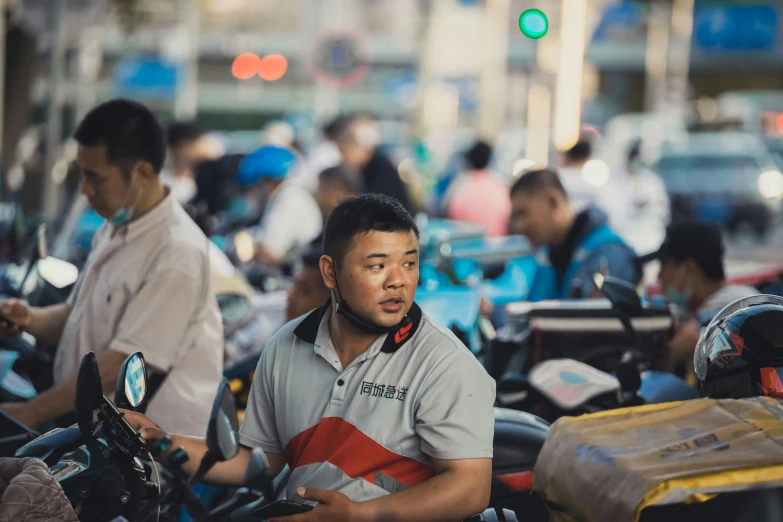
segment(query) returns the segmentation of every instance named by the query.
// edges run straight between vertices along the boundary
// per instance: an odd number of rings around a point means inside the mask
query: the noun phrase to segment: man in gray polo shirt
[[[314,511],[285,518],[288,522],[361,520],[458,521],[483,510],[489,501],[494,417],[494,383],[474,357],[449,331],[426,317],[413,300],[418,280],[418,231],[410,215],[394,200],[377,194],[343,201],[331,214],[324,230],[324,254],[320,266],[322,276],[333,297],[324,306],[285,325],[270,341],[260,359],[240,435],[243,448],[234,460],[215,466],[206,479],[213,484],[240,485],[253,447],[262,447],[275,474],[287,464],[293,469],[287,492],[290,500],[318,502]],[[185,470],[194,472],[206,450],[204,441],[175,435],[173,447],[183,446],[191,456]],[[128,417],[146,438],[157,439],[165,435],[151,420],[131,413]]]

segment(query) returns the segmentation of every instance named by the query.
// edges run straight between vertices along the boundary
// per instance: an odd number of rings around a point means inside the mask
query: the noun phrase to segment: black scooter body
[[[68,428],[61,429],[59,428],[46,433],[22,447],[16,452],[15,456],[20,458],[25,457],[34,457],[43,461],[50,467],[56,464],[65,454],[73,451],[86,442],[85,438],[78,426],[75,425]]]
[[[524,519],[532,521],[548,521],[548,514],[542,498],[532,490],[533,474],[538,455],[546,439],[550,425],[542,419],[531,414],[514,410],[495,408],[495,419],[493,471],[490,507],[498,509],[509,509],[519,514],[524,514]]]

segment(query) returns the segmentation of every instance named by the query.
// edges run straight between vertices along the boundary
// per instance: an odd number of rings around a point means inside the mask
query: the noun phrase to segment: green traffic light
[[[548,20],[545,14],[540,9],[528,9],[521,14],[519,18],[519,27],[522,33],[529,38],[534,39],[538,39],[544,36],[548,31]]]

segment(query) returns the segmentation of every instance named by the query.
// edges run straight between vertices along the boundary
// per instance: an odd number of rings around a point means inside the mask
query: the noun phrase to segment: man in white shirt
[[[77,376],[81,358],[90,351],[95,352],[105,392],[113,392],[121,364],[128,355],[141,350],[154,382],[147,411],[171,428],[198,436],[204,436],[215,390],[222,377],[222,321],[211,289],[209,242],[159,179],[165,156],[163,130],[149,109],[136,102],[116,98],[93,109],[78,126],[74,136],[79,145],[76,160],[82,179],[82,191],[98,214],[108,220],[93,239],[93,248],[79,281],[65,303],[38,309],[14,299],[0,303],[0,312],[7,319],[0,327],[5,334],[18,334],[24,329],[38,339],[58,345],[54,368],[54,387],[26,403],[2,404],[1,408],[28,426],[35,426],[73,411]]]
[[[575,145],[564,154],[564,165],[558,169],[561,182],[566,192],[569,202],[578,213],[590,206],[601,208],[599,188],[587,181],[583,175],[583,171],[592,154],[592,145],[586,137],[582,137]]]
[[[195,169],[200,163],[210,160],[215,160],[223,156],[225,151],[221,142],[204,128],[193,122],[176,121],[170,124],[167,130],[167,142],[170,150],[171,170],[164,169],[161,174],[163,181],[171,188],[172,194],[176,200],[183,204],[187,203],[193,199],[197,193],[196,176]]]
[[[662,181],[658,175],[648,169],[641,160],[641,143],[637,141],[629,148],[626,173],[606,185],[601,194],[602,207],[611,209],[610,217],[611,225],[624,240],[637,252],[649,252],[657,248],[664,240],[670,216],[670,207],[668,194]],[[647,283],[654,284],[658,269],[653,262],[645,266],[645,279]]]
[[[260,185],[266,199],[266,203],[260,225],[256,235],[258,260],[275,265],[280,265],[292,260],[320,233],[323,223],[321,212],[312,194],[304,187],[290,179],[298,165],[297,156],[289,149],[273,145],[264,145],[246,157],[240,165],[238,176],[240,186]]]

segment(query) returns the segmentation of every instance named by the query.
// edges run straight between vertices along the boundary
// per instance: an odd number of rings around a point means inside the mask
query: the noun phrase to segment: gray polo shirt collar
[[[380,336],[378,341],[365,353],[369,356],[376,355],[379,349],[386,354],[395,352],[410,339],[412,338],[419,327],[422,317],[422,311],[414,301],[409,311],[395,332]],[[311,312],[297,327],[293,332],[297,337],[306,342],[315,346],[316,350],[325,348],[329,342],[329,336],[328,325],[323,320],[331,308],[331,297],[324,305]],[[383,338],[383,343],[379,342]]]

